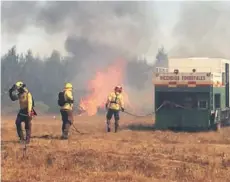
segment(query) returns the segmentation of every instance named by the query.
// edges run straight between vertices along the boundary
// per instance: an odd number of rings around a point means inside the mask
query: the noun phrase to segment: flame
[[[80,108],[85,111],[90,116],[95,115],[97,112],[98,108],[103,108],[105,105],[107,98],[108,94],[112,91],[116,85],[120,85],[124,88],[123,80],[126,66],[126,64],[124,60],[118,60],[114,62],[114,63],[104,70],[100,71],[97,72],[94,79],[91,80],[88,84],[88,90],[92,93],[88,95],[80,100]],[[128,98],[128,96],[123,90],[123,93],[124,101],[126,105],[130,105]]]

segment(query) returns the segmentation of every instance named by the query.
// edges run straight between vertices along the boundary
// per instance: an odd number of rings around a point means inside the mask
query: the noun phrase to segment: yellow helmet
[[[71,88],[72,90],[72,86],[73,87],[71,83],[66,83],[65,85],[65,89],[67,89]]]
[[[121,93],[122,91],[122,86],[119,85],[114,88],[115,92],[117,92]]]
[[[16,87],[20,88],[21,87],[24,85],[23,82],[19,81],[15,83]]]

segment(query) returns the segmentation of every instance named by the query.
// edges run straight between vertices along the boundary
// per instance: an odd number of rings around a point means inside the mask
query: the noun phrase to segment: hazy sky
[[[4,11],[4,21],[1,22],[3,28],[1,42],[3,54],[12,46],[16,45],[19,52],[24,52],[30,48],[35,54],[39,53],[42,56],[49,55],[53,49],[60,51],[63,55],[67,53],[66,50],[71,53],[81,49],[87,50],[87,46],[95,49],[104,45],[114,50],[118,49],[122,52],[132,55],[146,55],[155,57],[158,48],[163,45],[171,57],[220,57],[230,59],[230,23],[229,19],[230,15],[230,2],[224,1],[190,1],[185,3],[185,1],[166,1],[142,2],[128,3],[119,1],[115,2],[107,3],[97,1],[93,3],[54,3],[41,2],[38,6],[44,6],[43,8],[39,8],[32,3],[25,5],[14,3],[6,5]]]
[[[49,55],[53,49],[57,49],[63,54],[65,54],[64,42],[65,42],[67,36],[65,33],[53,34],[47,34],[43,28],[39,27],[29,26],[24,30],[16,37],[14,35],[13,39],[7,32],[2,32],[2,37],[1,41],[2,49],[2,54],[6,52],[8,49],[14,45],[16,45],[19,52],[24,52],[30,48],[32,49],[35,54],[38,53],[43,56],[44,55]],[[156,43],[159,45],[163,45],[169,49],[173,46],[173,41],[170,35],[170,33],[177,19],[179,7],[179,2],[156,2],[155,6],[158,7],[154,11],[156,10],[155,15],[157,12],[157,19],[160,23],[158,27],[160,31],[157,36],[160,37],[161,42]],[[155,42],[152,42],[153,46],[149,47],[149,51],[142,54],[147,54],[151,56],[155,56],[156,48]]]

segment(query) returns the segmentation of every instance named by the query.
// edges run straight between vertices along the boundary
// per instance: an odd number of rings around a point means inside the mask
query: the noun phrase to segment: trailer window
[[[187,108],[191,108],[189,109],[193,108],[196,108],[197,106],[196,105],[196,101],[195,97],[188,97],[190,96],[186,97],[185,98],[182,105],[183,105]]]
[[[198,108],[201,109],[207,109],[208,108],[208,104],[206,100],[199,100],[198,103]]]
[[[215,94],[214,99],[215,105],[215,109],[216,109],[220,108],[221,104],[221,100],[220,97],[221,99],[220,94]]]
[[[193,108],[197,108],[197,93],[181,92],[157,92],[157,94],[156,107],[160,107],[163,102],[168,101],[177,105],[168,104],[163,107],[166,109],[178,108],[183,108],[183,107],[192,109]]]

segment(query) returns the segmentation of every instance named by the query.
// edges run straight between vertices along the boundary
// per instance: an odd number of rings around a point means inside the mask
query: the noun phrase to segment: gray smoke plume
[[[2,2],[1,9],[1,18],[2,31],[3,33],[6,32],[9,34],[14,35],[19,35],[26,27],[34,22],[36,18],[36,14],[38,13],[39,8],[38,3],[34,2],[23,2],[13,1],[15,2],[8,1],[4,1],[6,2]]]
[[[64,32],[66,36],[65,47],[66,51],[71,54],[76,62],[76,66],[84,68],[81,69],[83,73],[75,73],[83,76],[85,79],[90,77],[100,66],[105,66],[110,62],[119,57],[130,59],[146,52],[156,36],[157,31],[157,22],[153,2],[123,2],[119,1],[115,2],[98,2],[47,2],[43,3],[37,2],[3,2],[2,7],[2,22],[3,32],[8,32],[12,34],[18,35],[27,27],[33,25],[43,28],[47,33],[52,34]],[[82,70],[91,68],[88,72]]]
[[[174,29],[172,36],[174,36],[177,43],[175,47],[170,51],[170,56],[179,57],[217,57],[226,58],[230,59],[230,3],[228,2],[182,2],[180,11],[179,20]]]
[[[156,21],[154,14],[154,8],[152,2],[94,2],[46,2],[42,4],[41,2],[3,2],[2,7],[2,24],[3,32],[9,31],[7,32],[18,34],[29,25],[33,25],[44,28],[46,32],[52,34],[65,31],[68,42],[72,35],[87,39],[90,44],[101,44],[125,51],[131,55],[146,52],[151,43],[152,39],[157,30]]]
[[[122,58],[126,60],[135,60],[135,57],[148,51],[149,47],[155,39],[158,28],[153,2],[123,2],[119,1],[115,2],[79,2],[74,2],[3,2],[2,7],[2,31],[15,36],[19,35],[28,27],[32,25],[44,29],[48,34],[65,33],[66,37],[65,46],[66,51],[71,54],[71,58],[75,63],[75,68],[68,68],[77,75],[73,81],[79,90],[86,87],[88,81],[92,79],[97,71],[106,66],[117,59]],[[128,69],[128,83],[135,86],[135,77],[139,77],[137,86],[144,85],[146,74],[142,69],[138,71],[139,64],[136,64],[137,72],[133,74]],[[135,67],[134,63],[131,67]],[[143,72],[144,76],[140,76]]]
[[[76,62],[76,82],[79,87],[84,87],[87,82],[99,68],[104,67],[112,61],[119,57],[129,60],[135,60],[134,57],[147,52],[149,47],[159,43],[159,27],[161,22],[157,22],[155,2],[143,2],[139,1],[131,2],[102,2],[100,1],[90,2],[10,2],[2,2],[2,33],[6,32],[12,36],[18,36],[28,27],[32,25],[43,29],[52,36],[58,33],[64,33],[66,37],[65,48],[71,55],[71,59]],[[180,5],[179,19],[172,32],[169,33],[175,42],[175,46],[169,52],[169,57],[183,57],[198,56],[230,58],[230,2],[181,2]],[[133,62],[129,66],[127,73],[128,82],[137,93],[147,85],[151,88],[151,67]],[[165,44],[166,51],[167,49],[167,40]]]
[[[153,2],[140,2],[136,1],[132,2],[123,2],[119,1],[115,2],[79,2],[47,2],[43,3],[37,2],[3,2],[2,7],[2,24],[3,32],[8,32],[16,36],[20,34],[23,30],[32,25],[43,28],[47,33],[52,34],[64,32],[66,36],[65,47],[66,51],[72,55],[72,59],[76,62],[76,67],[82,67],[76,73],[76,80],[78,84],[84,86],[87,82],[100,67],[105,67],[111,62],[118,58],[123,58],[127,60],[130,60],[137,56],[146,52],[156,36],[157,31],[157,22]]]
[[[2,2],[2,31],[16,34],[20,34],[25,28],[31,24],[45,29],[47,33],[54,34],[60,32],[66,32],[67,41],[70,41],[71,37],[75,37],[73,41],[76,41],[76,36],[87,40],[89,44],[98,44],[122,50],[128,54],[137,55],[145,53],[151,44],[158,44],[159,27],[161,22],[157,22],[157,18],[155,12],[156,8],[154,5],[162,2],[102,2],[50,2],[7,2]],[[173,32],[168,33],[174,38],[175,46],[169,52],[169,57],[182,57],[197,56],[220,57],[229,58],[230,36],[230,2],[180,2],[180,10],[177,24],[175,26]],[[67,51],[75,49],[75,48],[68,47]],[[167,51],[167,40],[165,46]]]

